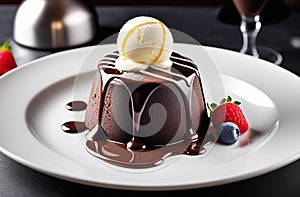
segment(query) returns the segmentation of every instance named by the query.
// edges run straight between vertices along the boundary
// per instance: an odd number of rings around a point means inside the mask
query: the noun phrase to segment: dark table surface
[[[0,153],[0,196],[62,196],[81,195],[88,194],[94,196],[99,196],[105,193],[110,193],[120,195],[141,195],[168,194],[191,195],[204,196],[202,195],[248,196],[300,196],[300,159],[286,166],[272,172],[242,181],[211,187],[186,190],[181,190],[162,192],[155,191],[151,192],[122,190],[87,186],[55,178],[41,173],[26,167],[20,164]],[[100,33],[97,37],[98,42],[110,35],[117,32],[124,22],[135,16],[142,15],[147,15],[156,17],[163,20],[169,27],[184,32],[200,42],[203,45],[217,47],[231,50],[238,51],[241,46],[242,40],[238,24],[229,24],[224,21],[221,16],[224,7],[193,7],[139,6],[108,6],[104,7],[97,7]],[[300,76],[300,11],[295,10],[291,10],[288,15],[275,23],[263,25],[262,29],[257,42],[261,45],[270,47],[280,52],[283,56],[283,61],[280,66]],[[0,5],[0,42],[10,40],[18,66],[57,51],[45,51],[30,49],[20,46],[12,40],[12,24],[15,11],[17,7],[14,5]],[[90,43],[86,45],[91,45],[94,43]]]

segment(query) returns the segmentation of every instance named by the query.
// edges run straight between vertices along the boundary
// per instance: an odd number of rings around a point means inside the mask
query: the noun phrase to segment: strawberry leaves
[[[9,41],[5,41],[1,47],[0,46],[0,51],[4,51],[5,50],[11,52],[12,52],[11,46],[9,45]]]
[[[228,95],[226,98],[222,98],[219,103],[219,105],[221,105],[225,103],[231,103],[231,102],[237,105],[240,105],[241,103],[242,102],[235,100],[234,102],[232,98],[232,97]],[[208,102],[207,105],[207,106],[211,114],[218,106],[218,104],[214,103],[209,104]]]

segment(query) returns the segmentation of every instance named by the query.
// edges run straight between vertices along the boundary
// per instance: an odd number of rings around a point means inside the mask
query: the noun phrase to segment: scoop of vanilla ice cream
[[[172,65],[170,58],[173,48],[173,38],[171,33],[169,29],[160,21],[154,18],[146,16],[141,16],[128,20],[123,26],[120,30],[117,40],[117,44],[120,55],[116,62],[116,68],[126,71],[133,71],[144,70],[151,66],[158,67],[164,69],[169,70]]]

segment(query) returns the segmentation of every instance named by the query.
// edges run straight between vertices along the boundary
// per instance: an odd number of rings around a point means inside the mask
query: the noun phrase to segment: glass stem
[[[242,33],[243,37],[243,44],[242,48],[240,52],[246,54],[254,56],[258,58],[259,56],[258,51],[257,53],[256,43],[257,35],[259,32],[261,28],[260,17],[259,15],[253,16],[254,17],[250,16],[241,15],[242,20],[241,21],[240,29]]]

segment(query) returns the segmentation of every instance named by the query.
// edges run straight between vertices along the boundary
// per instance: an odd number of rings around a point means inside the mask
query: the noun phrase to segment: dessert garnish
[[[9,71],[17,67],[17,65],[14,58],[11,48],[8,41],[6,41],[0,48],[0,76]]]
[[[213,125],[218,131],[219,137],[221,138],[221,142],[223,142],[226,144],[232,144],[238,140],[236,139],[240,136],[239,135],[244,133],[249,130],[249,125],[245,115],[240,107],[241,102],[239,101],[233,101],[231,97],[232,96],[227,96],[227,98],[222,98],[219,104],[214,103],[208,104],[207,105],[207,106],[210,112],[211,120]],[[228,123],[233,123],[231,124],[226,124]]]
[[[221,124],[220,124],[217,131],[219,133],[217,133],[219,137],[218,136],[218,140],[222,143],[227,145],[231,145],[235,143],[239,139],[240,133],[239,127],[234,123],[230,122],[225,122]]]
[[[160,21],[152,17],[144,16],[139,16],[141,17],[136,17],[126,22],[120,30],[117,41],[118,49],[120,55],[116,61],[115,66],[119,69],[125,71],[136,71],[145,70],[151,66],[167,70],[171,70],[172,62],[170,59],[171,54],[173,50],[173,38],[171,33],[169,29]]]

